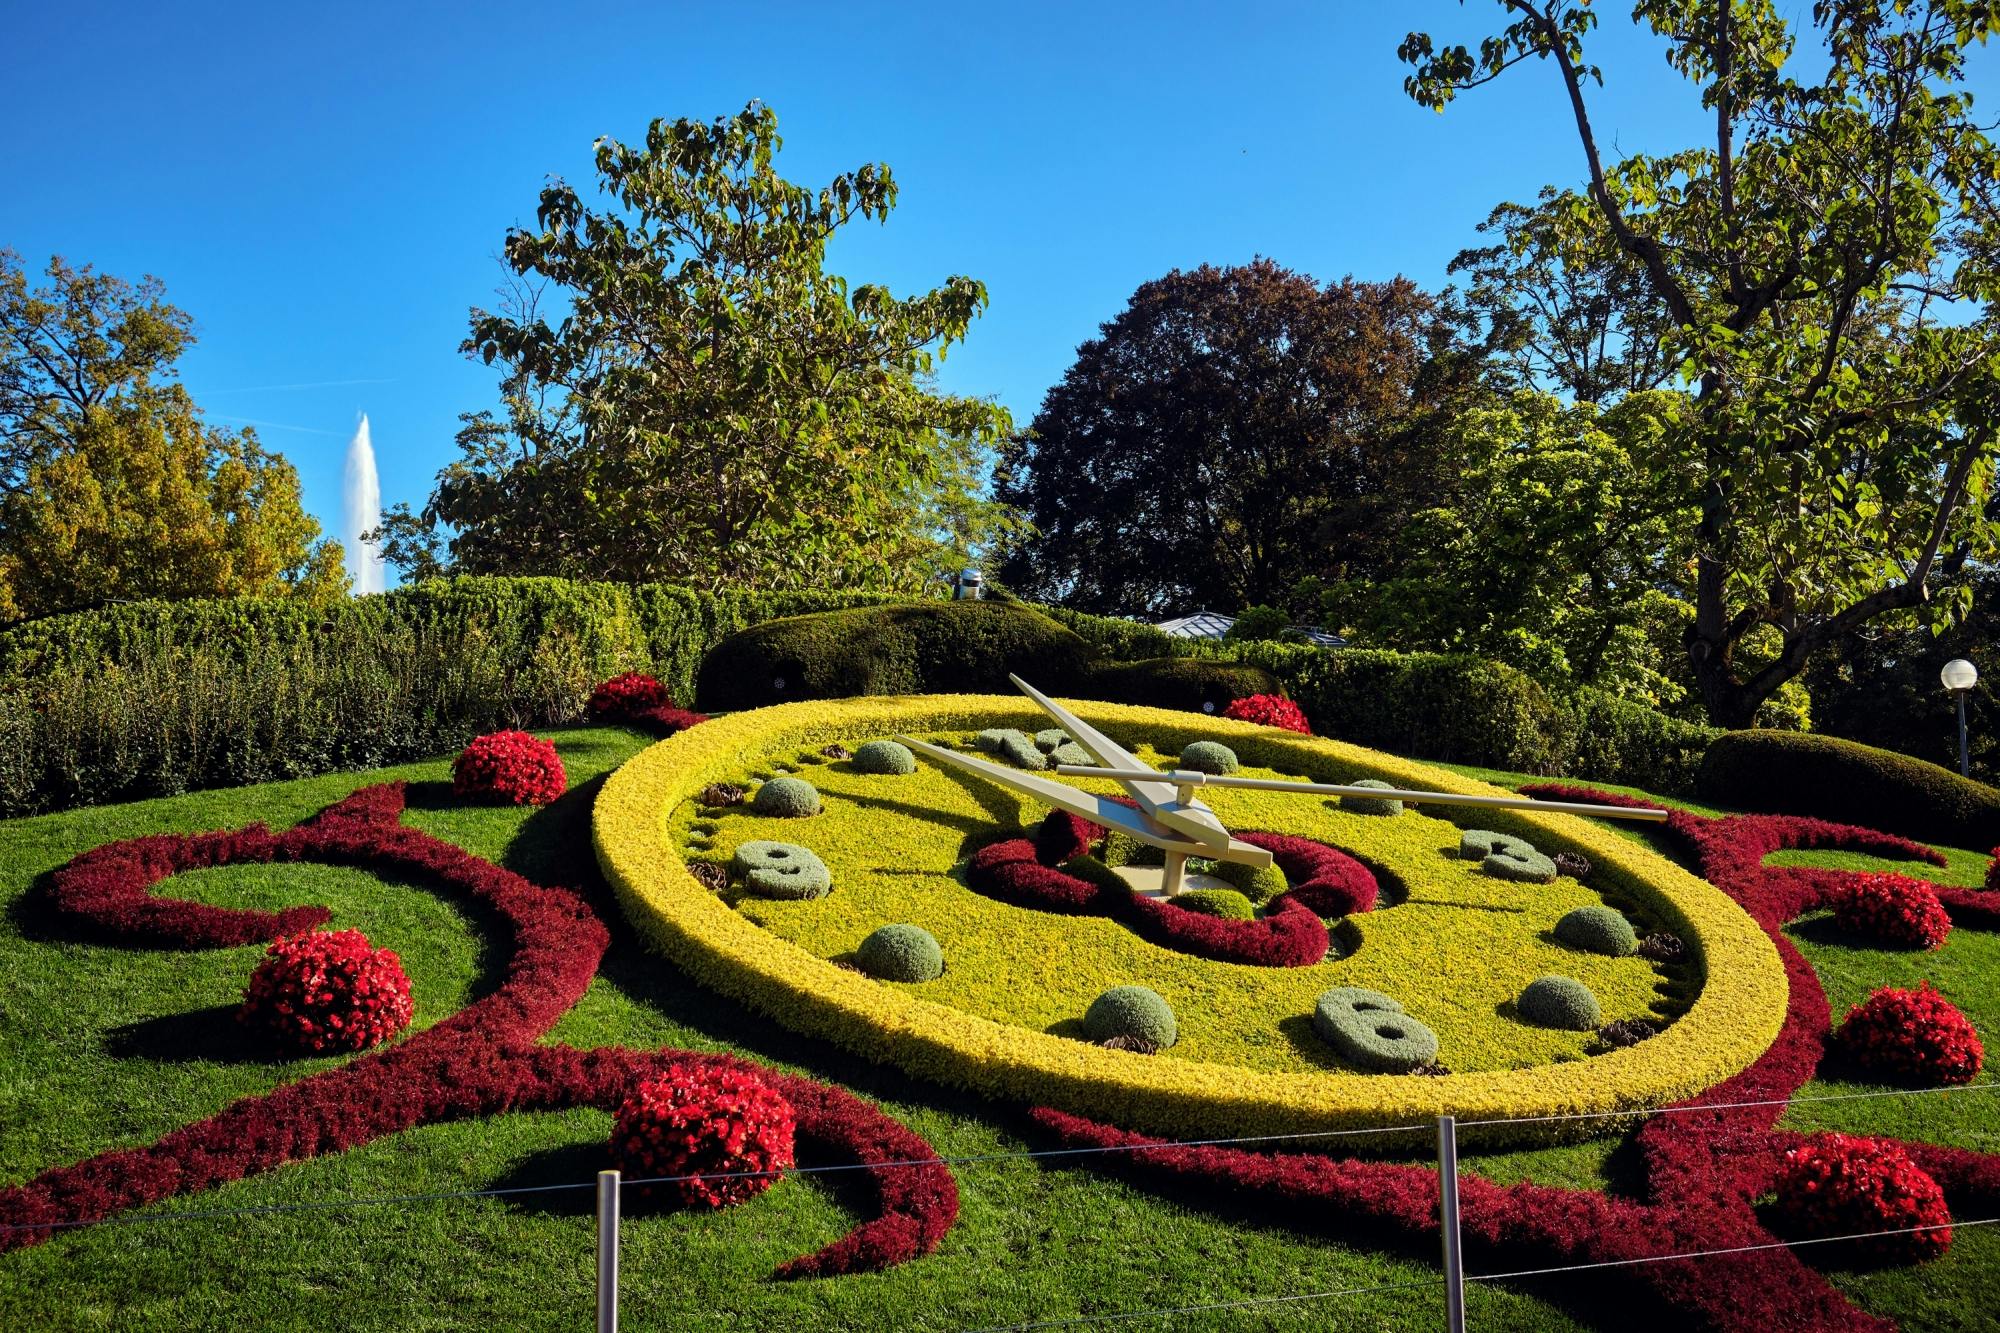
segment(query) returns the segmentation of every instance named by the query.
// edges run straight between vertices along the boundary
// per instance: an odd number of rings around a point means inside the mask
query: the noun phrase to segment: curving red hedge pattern
[[[1169,900],[1144,896],[1117,882],[1087,880],[1040,862],[1035,841],[1019,838],[991,844],[975,853],[968,866],[967,886],[992,898],[1018,906],[1066,914],[1103,916],[1120,922],[1151,943],[1210,960],[1259,966],[1298,967],[1319,963],[1331,946],[1328,932],[1312,902],[1330,899],[1336,891],[1330,887],[1310,898],[1294,890],[1273,899],[1262,918],[1248,921],[1216,917],[1185,909]],[[1352,863],[1373,885],[1373,875],[1332,848],[1319,850]],[[1243,834],[1245,842],[1268,835]]]
[[[1783,1247],[1758,1214],[1756,1202],[1776,1188],[1789,1153],[1812,1140],[1774,1128],[1786,1099],[1815,1074],[1826,1047],[1831,1015],[1819,978],[1780,928],[1801,913],[1826,905],[1853,873],[1813,867],[1765,867],[1764,856],[1783,847],[1841,848],[1945,864],[1943,855],[1902,838],[1819,821],[1766,815],[1708,819],[1677,810],[1666,829],[1692,852],[1701,874],[1741,904],[1772,937],[1788,975],[1790,995],[1785,1023],[1770,1049],[1746,1070],[1643,1126],[1635,1137],[1644,1184],[1638,1198],[1524,1183],[1502,1188],[1471,1174],[1460,1178],[1463,1237],[1472,1262],[1484,1269],[1611,1263],[1702,1251],[1702,1258],[1634,1263],[1620,1277],[1648,1286],[1662,1313],[1732,1333],[1769,1333],[1773,1330],[1888,1330],[1895,1326],[1855,1307],[1799,1252]],[[1434,1169],[1316,1154],[1177,1146],[1054,1110],[1038,1108],[1030,1117],[1063,1147],[1118,1149],[1091,1164],[1202,1201],[1223,1199],[1266,1215],[1279,1208],[1294,1225],[1332,1228],[1376,1244],[1386,1237],[1435,1243],[1438,1200]],[[2000,1156],[1913,1142],[1889,1144],[1961,1214],[1992,1215],[2000,1205]],[[1534,784],[1522,792],[1550,799],[1641,806],[1649,802],[1565,784]],[[1991,905],[1971,900],[1984,891],[1939,890],[1938,897],[1959,926],[1990,923]],[[1908,1170],[1893,1173],[1912,1201],[1885,1215],[1944,1218]]]
[[[932,1251],[957,1217],[955,1179],[925,1140],[845,1090],[726,1055],[536,1044],[585,993],[609,942],[607,931],[582,899],[567,890],[541,886],[400,822],[405,789],[398,783],[364,788],[292,830],[134,839],[88,852],[51,877],[47,892],[53,909],[120,942],[194,948],[251,942],[281,934],[287,917],[325,921],[323,907],[265,915],[150,897],[150,888],[182,869],[244,861],[297,861],[352,866],[470,898],[501,918],[511,943],[495,990],[390,1049],[238,1101],[145,1147],[107,1152],[0,1190],[0,1251],[41,1242],[56,1228],[94,1222],[124,1211],[426,1124],[500,1114],[588,1106],[616,1112],[641,1082],[676,1065],[754,1073],[794,1108],[799,1148],[815,1156],[853,1162],[875,1197],[875,1214],[833,1244],[781,1266],[778,1277],[806,1277],[885,1268]]]

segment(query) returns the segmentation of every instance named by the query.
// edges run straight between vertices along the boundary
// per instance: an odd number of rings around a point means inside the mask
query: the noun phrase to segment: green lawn
[[[585,1110],[425,1128],[165,1205],[0,1258],[0,1329],[580,1328],[589,1325],[592,1230],[587,1191],[179,1220],[171,1215],[587,1179],[600,1164],[610,1117]],[[625,1227],[623,1319],[627,1328],[968,1329],[1017,1322],[1435,1280],[1432,1255],[1335,1244],[1192,1199],[1167,1198],[1078,1169],[1014,1159],[960,1167],[961,1220],[936,1255],[882,1274],[783,1285],[768,1278],[776,1263],[835,1238],[851,1221],[839,1189],[792,1177],[759,1200],[720,1215],[631,1218]],[[110,1147],[136,1144],[322,1064],[248,1062],[230,1039],[230,1009],[260,950],[160,951],[96,946],[61,937],[25,898],[37,877],[89,846],[142,833],[297,821],[369,780],[412,779],[412,823],[536,877],[589,874],[588,809],[595,779],[646,743],[615,729],[554,732],[576,790],[545,812],[463,808],[449,801],[443,761],[0,823],[0,1173],[8,1183]],[[1034,1148],[1009,1111],[936,1090],[796,1037],[698,989],[628,942],[601,894],[619,940],[585,999],[554,1031],[555,1041],[731,1049],[849,1086],[878,1101],[950,1156]],[[477,994],[488,969],[479,923],[423,890],[325,866],[226,868],[179,877],[172,891],[231,906],[318,902],[404,956],[425,1025]],[[1958,930],[1940,955],[1907,956],[1849,950],[1804,922],[1796,934],[1840,1007],[1882,982],[1932,977],[1987,1034],[2000,1030],[2000,942]],[[2000,1235],[1963,1231],[1945,1259],[1922,1270],[1841,1279],[1870,1309],[1927,1329],[1984,1316],[2000,1261]],[[1192,1329],[1427,1328],[1442,1319],[1435,1287],[1131,1324]],[[1795,1113],[1794,1124],[1886,1132],[1994,1149],[1988,1094],[1827,1104]],[[1471,1286],[1470,1323],[1481,1330],[1633,1326],[1633,1312],[1609,1286],[1559,1306],[1555,1288]],[[1591,1186],[1619,1180],[1617,1142],[1471,1158],[1469,1167],[1503,1179]]]

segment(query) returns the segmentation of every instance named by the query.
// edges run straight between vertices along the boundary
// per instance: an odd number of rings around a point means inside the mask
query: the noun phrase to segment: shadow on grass
[[[104,1051],[115,1058],[177,1063],[194,1062],[240,1065],[269,1063],[237,1019],[238,1006],[226,1004],[127,1023],[107,1030],[103,1038]]]

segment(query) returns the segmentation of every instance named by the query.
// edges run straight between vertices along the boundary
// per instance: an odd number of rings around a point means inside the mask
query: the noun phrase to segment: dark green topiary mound
[[[1262,668],[1242,663],[1190,658],[1170,657],[1098,664],[1090,673],[1088,681],[1079,692],[1085,697],[1219,715],[1230,701],[1262,693],[1280,693],[1278,678]]]
[[[1237,756],[1231,748],[1218,742],[1208,741],[1195,741],[1184,747],[1179,760],[1179,768],[1214,775],[1227,775],[1235,772],[1240,766]]]
[[[1246,895],[1234,889],[1199,888],[1184,891],[1171,899],[1173,904],[1183,909],[1225,919],[1242,920],[1255,920],[1255,907]]]
[[[770,899],[799,900],[823,897],[832,890],[829,868],[810,850],[796,845],[764,840],[744,842],[735,852],[731,864],[731,871],[743,880],[749,892]]]
[[[874,740],[862,744],[854,753],[851,761],[857,770],[872,774],[901,776],[913,773],[916,767],[914,756],[908,747],[891,740]]]
[[[911,924],[891,924],[878,928],[863,940],[856,953],[856,964],[870,975],[883,980],[906,982],[921,982],[935,979],[942,974],[944,965],[942,951],[936,939],[926,930]]]
[[[1725,733],[1710,744],[1695,777],[1700,796],[1720,804],[1762,813],[1803,815],[1883,830],[1915,839],[1962,847],[1985,848],[2000,840],[2000,790],[1960,776],[1946,768],[1891,751],[1812,733],[1757,730]]]
[[[1574,948],[1615,957],[1630,956],[1638,947],[1637,935],[1631,924],[1621,913],[1607,906],[1591,905],[1577,908],[1565,914],[1555,925],[1552,932],[1558,940]]]
[[[1314,1031],[1346,1060],[1374,1072],[1404,1073],[1435,1062],[1440,1044],[1435,1033],[1425,1024],[1404,1012],[1400,1003],[1385,994],[1360,987],[1341,987],[1328,990],[1319,997],[1312,1018]]]
[[[1289,886],[1281,870],[1274,864],[1262,867],[1254,867],[1234,862],[1218,862],[1207,872],[1230,883],[1254,904],[1260,905],[1287,890]]]
[[[798,778],[781,776],[766,781],[757,790],[750,803],[750,809],[755,814],[768,817],[801,818],[816,815],[820,812],[820,799],[817,791],[810,783]]]
[[[1601,1007],[1590,989],[1574,979],[1558,976],[1543,976],[1529,983],[1516,1002],[1517,1013],[1525,1021],[1539,1026],[1576,1031],[1595,1031],[1603,1022]]]
[[[1404,809],[1404,804],[1400,799],[1347,795],[1339,797],[1340,807],[1348,812],[1376,816],[1389,816],[1400,815]],[[1393,790],[1392,784],[1378,779],[1360,779],[1347,785],[1383,790]]]
[[[1465,859],[1480,861],[1483,872],[1494,877],[1516,882],[1546,883],[1557,878],[1557,869],[1552,859],[1538,851],[1532,844],[1521,838],[1486,830],[1467,830],[1462,833],[1459,854]]]
[[[1136,1038],[1152,1044],[1155,1049],[1165,1050],[1177,1041],[1177,1025],[1171,1010],[1163,998],[1151,989],[1140,986],[1120,986],[1107,991],[1091,1003],[1083,1019],[1085,1034],[1092,1042],[1101,1042],[1114,1037]]]
[[[1020,605],[989,602],[942,603],[859,608],[770,621],[725,638],[704,658],[697,679],[697,699],[703,712],[742,709],[798,700],[866,695],[933,693],[1014,693],[1009,671],[1054,694],[1074,694],[1084,679],[1092,653],[1084,639],[1045,616]]]

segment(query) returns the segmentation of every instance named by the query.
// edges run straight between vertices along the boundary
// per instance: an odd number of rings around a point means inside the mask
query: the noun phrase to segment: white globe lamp
[[[1976,667],[1966,659],[1958,658],[1947,662],[1939,673],[1944,688],[1955,696],[1957,713],[1960,769],[1962,776],[1969,776],[1969,759],[1966,711],[1966,696],[1977,685],[1978,675]]]

